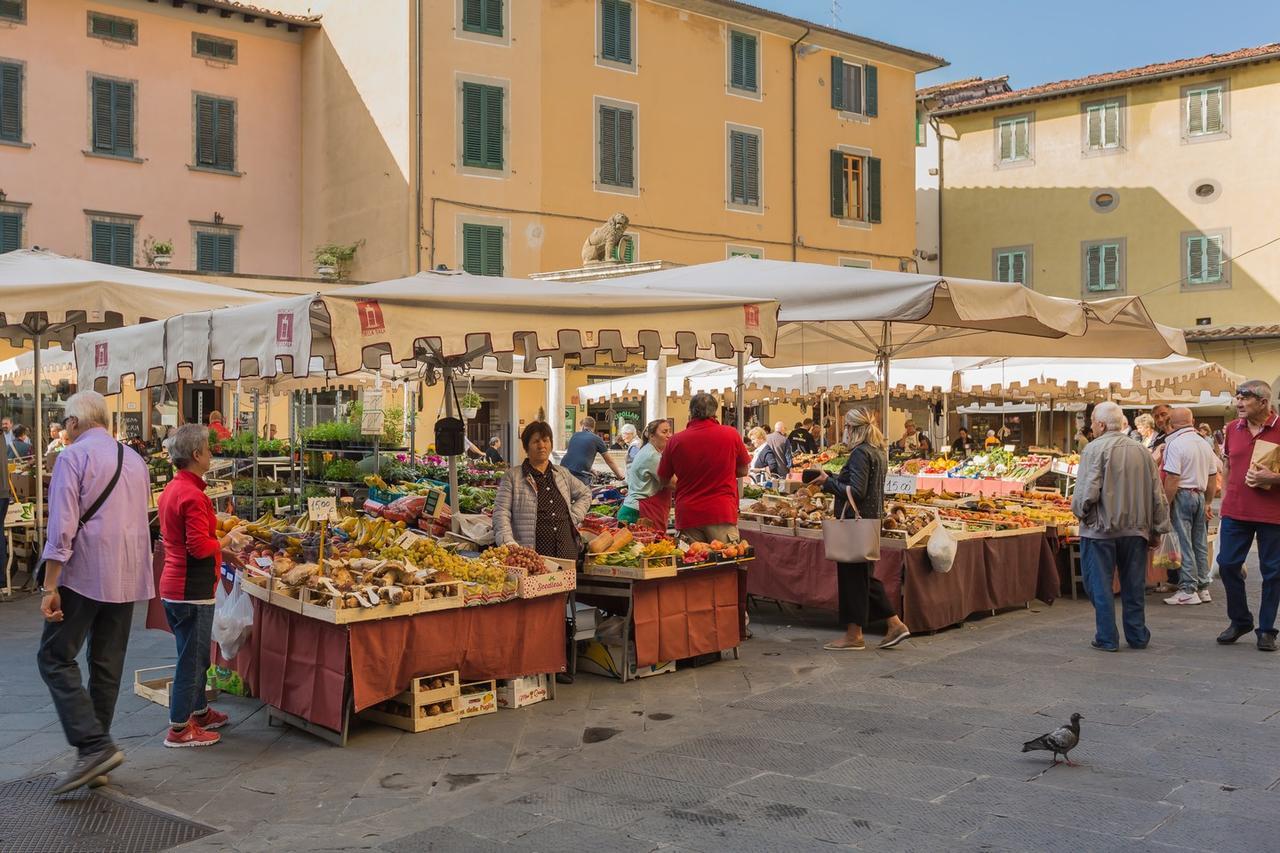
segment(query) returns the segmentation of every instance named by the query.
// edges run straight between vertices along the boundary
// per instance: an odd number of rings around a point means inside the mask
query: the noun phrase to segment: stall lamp
[[[213,215],[213,222],[215,225],[219,225],[223,224],[224,220],[223,215],[219,212],[215,211]]]
[[[4,190],[0,189],[0,203],[6,202],[7,198],[7,194]]]

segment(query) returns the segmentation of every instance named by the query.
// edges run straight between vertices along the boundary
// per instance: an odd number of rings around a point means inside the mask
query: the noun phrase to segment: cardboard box
[[[621,645],[601,643],[597,638],[586,642],[578,656],[577,663],[577,672],[595,674],[622,680],[623,652]],[[649,677],[675,671],[676,665],[674,661],[664,662],[648,666],[637,668],[635,664],[635,654],[634,643],[629,643],[630,651],[628,679]]]
[[[549,698],[549,680],[552,676],[545,674],[536,674],[498,681],[497,690],[497,703],[500,708],[513,709],[543,701]]]
[[[461,693],[459,701],[459,717],[464,718],[493,713],[498,709],[497,691],[496,682],[492,680],[466,683],[461,685]]]

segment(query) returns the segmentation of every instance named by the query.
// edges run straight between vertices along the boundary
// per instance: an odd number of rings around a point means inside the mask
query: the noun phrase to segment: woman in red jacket
[[[216,536],[216,516],[202,476],[210,469],[212,457],[207,429],[195,423],[181,426],[172,438],[170,457],[178,472],[159,497],[158,512],[165,556],[159,591],[169,625],[177,643],[177,661],[170,702],[170,727],[163,744],[167,747],[196,747],[216,744],[221,736],[213,730],[228,723],[228,717],[207,705],[205,694],[206,675],[209,665],[215,594],[221,553],[227,543]]]

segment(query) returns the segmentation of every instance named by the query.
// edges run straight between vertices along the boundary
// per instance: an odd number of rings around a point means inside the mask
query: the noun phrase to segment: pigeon
[[[1052,752],[1054,765],[1058,764],[1058,755],[1061,754],[1069,766],[1077,766],[1069,759],[1069,752],[1078,745],[1080,738],[1080,730],[1079,721],[1084,718],[1078,713],[1073,713],[1068,724],[1062,726],[1051,732],[1036,738],[1023,744],[1022,753],[1039,750]]]

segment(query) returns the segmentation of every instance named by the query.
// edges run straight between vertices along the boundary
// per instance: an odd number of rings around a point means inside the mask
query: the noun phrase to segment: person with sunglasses
[[[1253,463],[1254,449],[1259,440],[1280,445],[1280,415],[1273,409],[1271,386],[1262,380],[1249,380],[1236,389],[1235,402],[1238,419],[1224,428],[1224,446],[1223,459],[1226,484],[1221,508],[1218,566],[1226,593],[1228,615],[1232,623],[1216,640],[1222,644],[1231,644],[1255,629],[1253,614],[1249,608],[1243,570],[1245,560],[1256,538],[1262,579],[1262,592],[1256,626],[1258,650],[1277,651],[1276,613],[1280,600],[1280,473]]]

